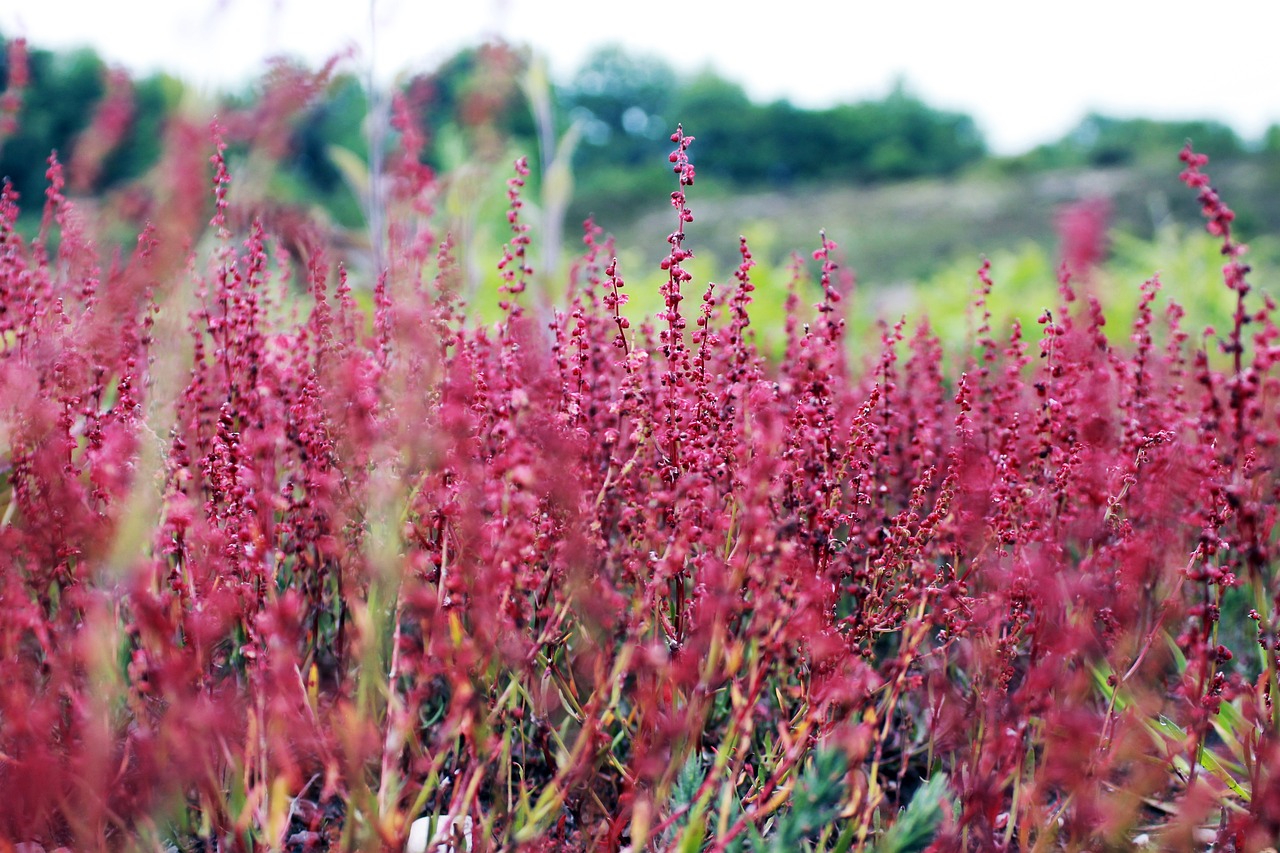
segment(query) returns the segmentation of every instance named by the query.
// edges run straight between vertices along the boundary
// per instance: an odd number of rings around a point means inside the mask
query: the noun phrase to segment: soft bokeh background
[[[1216,247],[1201,230],[1194,198],[1177,182],[1177,153],[1187,138],[1214,157],[1211,169],[1255,254],[1257,284],[1268,286],[1280,228],[1280,66],[1280,3],[1246,0],[1216,9],[1186,0],[1122,3],[1085,0],[1067,5],[983,0],[902,4],[803,0],[754,8],[727,0],[700,0],[657,6],[581,0],[481,0],[446,4],[394,0],[128,0],[21,0],[0,7],[0,35],[52,53],[41,68],[51,84],[29,96],[21,134],[0,150],[0,165],[28,200],[43,193],[43,159],[51,148],[72,151],[109,91],[109,69],[122,67],[132,79],[135,112],[94,183],[74,188],[101,200],[128,199],[122,188],[145,177],[171,112],[234,115],[261,102],[268,60],[282,56],[313,70],[338,55],[335,76],[294,116],[273,162],[233,161],[237,198],[252,213],[276,207],[330,226],[360,287],[375,265],[369,155],[386,117],[367,122],[371,98],[385,107],[388,91],[409,92],[422,110],[427,160],[440,179],[441,205],[465,265],[469,296],[481,311],[497,287],[492,259],[507,238],[505,184],[514,157],[528,155],[534,167],[528,194],[540,291],[550,305],[578,248],[582,221],[589,215],[614,237],[638,315],[655,307],[671,217],[665,139],[678,121],[699,139],[691,152],[700,178],[690,201],[697,218],[688,243],[697,284],[728,280],[737,260],[738,236],[747,236],[757,257],[761,330],[775,328],[794,253],[806,256],[825,228],[845,269],[858,271],[861,323],[933,310],[935,324],[961,326],[979,262],[992,259],[997,321],[1016,315],[1028,323],[1054,296],[1065,212],[1083,204],[1104,236],[1090,281],[1125,311],[1144,276],[1162,270],[1173,293],[1212,319],[1218,291]]]
[[[734,0],[696,0],[658,5],[592,0],[476,0],[469,2],[306,0],[138,0],[11,0],[0,9],[0,31],[53,47],[92,45],[105,57],[137,71],[164,69],[203,84],[226,85],[244,81],[271,55],[285,53],[319,64],[330,55],[354,48],[358,63],[375,62],[380,75],[430,68],[464,46],[492,36],[530,45],[548,57],[553,73],[566,77],[600,44],[612,42],[660,56],[684,72],[710,65],[761,101],[784,97],[807,107],[880,96],[900,77],[932,105],[972,113],[995,151],[1014,154],[1063,134],[1089,111],[1177,119],[1218,117],[1252,138],[1280,119],[1280,57],[1273,40],[1280,27],[1280,5],[1268,0],[1242,0],[1217,7],[1189,0],[1123,2],[1084,0],[1064,5],[990,0],[894,3],[830,0],[801,0],[753,7]]]

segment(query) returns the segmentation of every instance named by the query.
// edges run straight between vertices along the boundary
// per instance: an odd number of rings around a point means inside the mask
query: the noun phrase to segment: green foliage
[[[336,145],[356,153],[362,158],[367,158],[367,141],[362,129],[368,109],[368,99],[362,82],[353,74],[341,74],[336,76],[324,94],[299,117],[292,136],[293,153],[290,166],[318,189],[325,192],[331,191],[343,181],[338,169],[327,156],[329,146]]]
[[[761,105],[750,100],[741,86],[707,69],[683,79],[660,60],[628,54],[616,46],[595,52],[561,94],[571,117],[584,122],[584,144],[580,146],[576,164],[585,174],[613,173],[614,180],[582,188],[580,210],[599,210],[611,202],[625,207],[652,196],[617,176],[657,158],[670,127],[683,118],[697,117],[702,150],[718,152],[705,169],[704,177],[718,177],[740,184],[781,185],[818,180],[882,181],[931,175],[948,175],[984,156],[986,147],[971,117],[934,109],[912,94],[901,81],[884,99],[817,110],[803,109],[783,100]]]
[[[57,52],[31,47],[28,53],[30,79],[24,91],[15,132],[0,144],[0,174],[9,179],[30,212],[44,193],[46,163],[51,153],[56,151],[63,162],[69,162],[78,137],[87,129],[106,93],[107,66],[91,48]],[[132,82],[130,118],[119,143],[106,153],[92,189],[103,191],[143,174],[160,159],[166,121],[182,97],[182,85],[175,79],[165,74],[154,74]],[[8,41],[0,36],[0,91],[8,85]]]
[[[932,109],[900,82],[881,99],[811,111],[784,101],[754,103],[741,86],[708,68],[684,77],[660,60],[609,47],[595,52],[566,85],[549,89],[540,131],[520,84],[531,60],[527,50],[499,43],[463,49],[430,73],[412,77],[402,88],[429,141],[423,158],[447,177],[463,164],[504,171],[512,153],[532,154],[574,126],[574,197],[562,213],[569,243],[586,216],[624,233],[630,221],[665,210],[666,177],[648,165],[661,157],[666,134],[679,119],[698,117],[699,150],[716,154],[698,168],[703,197],[714,200],[716,187],[739,198],[745,185],[809,197],[816,183],[860,186],[866,203],[870,183],[955,174],[983,161],[985,144],[970,116]],[[331,222],[350,230],[363,226],[362,202],[335,150],[366,162],[365,116],[369,105],[363,82],[353,74],[341,73],[290,122],[288,152],[267,189],[275,200],[304,208],[324,208]],[[30,203],[44,193],[44,161],[55,148],[65,160],[104,96],[106,65],[90,50],[62,53],[32,49],[31,74],[16,132],[0,149],[0,171]],[[868,283],[926,280],[920,291],[934,298],[936,281],[958,278],[938,261],[969,251],[973,236],[956,222],[896,208],[861,218],[858,211],[823,207],[824,222]],[[1213,157],[1242,157],[1247,149],[1233,130],[1217,122],[1122,119],[1094,114],[1060,140],[1023,156],[999,161],[996,174],[1088,166],[1161,164],[1188,135]],[[158,159],[166,124],[184,95],[177,79],[156,75],[133,82],[133,114],[121,141],[105,157],[93,191],[108,189],[145,173]],[[1270,189],[1280,185],[1280,128],[1272,128],[1251,162],[1262,174],[1241,175],[1233,192],[1244,231],[1264,232],[1275,218]],[[1045,302],[1019,280],[1037,281],[1051,302],[1052,262],[1046,253],[1016,248],[1021,239],[1045,240],[1046,233],[1029,234],[1024,219],[984,224],[982,233],[1007,233],[1005,258],[1021,253],[1011,284],[997,283],[1021,305]],[[961,327],[975,260],[967,257],[957,268],[965,285],[941,325]],[[251,87],[224,101],[233,108],[251,110],[262,93]],[[807,240],[817,228],[783,235],[786,246]],[[781,259],[753,244],[758,260],[778,264]],[[711,247],[727,258],[733,252],[732,238]],[[905,220],[901,227],[879,228],[876,223],[891,217]],[[650,260],[644,257],[632,274],[649,275]],[[998,252],[1001,241],[988,238],[981,245]],[[704,229],[717,218],[703,206]],[[0,56],[0,83],[8,76]]]
[[[463,49],[429,73],[413,77],[404,87],[410,103],[417,112],[431,147],[427,154],[432,166],[440,168],[442,152],[435,143],[444,128],[454,128],[465,135],[471,159],[490,160],[500,155],[509,141],[519,138],[527,151],[535,150],[536,132],[532,116],[519,87],[519,81],[528,70],[530,62],[529,50],[516,48],[500,41]]]
[[[945,810],[953,807],[947,784],[946,774],[939,773],[934,775],[916,791],[907,807],[903,810],[895,822],[884,834],[874,849],[876,853],[919,853],[927,848],[934,840],[942,824]]]
[[[846,799],[845,777],[848,771],[847,758],[841,750],[823,746],[817,750],[805,768],[794,792],[791,807],[780,820],[776,834],[771,840],[771,849],[779,853],[799,849],[800,844],[835,821]]]
[[[996,252],[991,255],[991,273],[996,285],[987,303],[997,337],[1005,334],[1015,319],[1027,330],[1033,327],[1036,317],[1044,308],[1057,304],[1053,260],[1043,247],[1028,242],[1018,249]],[[981,261],[973,256],[948,263],[916,286],[911,296],[910,306],[904,313],[912,319],[927,312],[933,329],[945,343],[956,346],[969,339],[975,324],[970,308],[978,281],[976,272]]]
[[[0,148],[0,174],[8,176],[21,197],[30,200],[41,199],[45,188],[45,164],[51,151],[57,150],[66,157],[77,134],[87,126],[92,117],[94,107],[104,94],[106,66],[94,52],[86,49],[57,53],[40,49],[30,49],[28,54],[30,79],[25,91],[16,131]],[[0,45],[0,51],[7,53],[7,40]],[[7,83],[7,66],[4,75]]]
[[[1181,326],[1195,336],[1208,325],[1221,331],[1229,328],[1236,297],[1222,286],[1220,240],[1200,232],[1188,232],[1171,224],[1158,230],[1154,238],[1146,239],[1121,231],[1112,232],[1110,257],[1089,279],[1075,281],[1080,295],[1094,294],[1103,305],[1108,321],[1103,330],[1114,343],[1123,344],[1131,333],[1139,286],[1156,271],[1166,292],[1175,294],[1186,315]],[[1027,242],[1019,248],[995,252],[990,257],[994,288],[988,300],[996,340],[1005,338],[1014,319],[1022,325],[1025,338],[1038,336],[1037,316],[1061,300],[1056,288],[1057,262],[1043,246]],[[934,330],[947,346],[959,347],[969,340],[977,320],[970,314],[980,259],[966,256],[947,263],[912,288],[904,313],[910,321],[927,314]],[[1280,246],[1264,238],[1251,244],[1251,256],[1258,260],[1258,286],[1267,287],[1266,274],[1280,254]],[[1210,338],[1210,356],[1217,355]],[[1160,300],[1161,311],[1169,299]]]
[[[1200,120],[1168,121],[1140,118],[1123,119],[1091,112],[1061,140],[1037,148],[1027,156],[1027,164],[1034,168],[1099,167],[1136,164],[1158,158],[1163,164],[1170,150],[1176,150],[1188,139],[1195,139],[1196,146],[1215,160],[1241,156],[1245,150],[1242,140],[1231,128],[1220,122]]]
[[[726,849],[732,853],[792,853],[803,850],[843,849],[847,845],[844,832],[834,848],[826,845],[842,828],[838,823],[840,812],[846,801],[845,777],[848,771],[848,762],[844,753],[836,748],[824,746],[815,750],[796,783],[789,805],[773,822],[771,827],[762,832],[748,824],[748,829],[728,844]]]
[[[174,77],[162,73],[150,75],[134,82],[132,116],[129,126],[119,144],[105,157],[97,186],[99,190],[115,186],[142,175],[159,161],[163,150],[165,126],[168,119],[178,107],[183,95],[183,84]]]
[[[641,168],[652,162],[654,154],[661,154],[666,138],[675,122],[673,116],[678,81],[675,72],[663,61],[654,57],[630,54],[617,46],[601,48],[589,57],[563,93],[570,115],[585,122],[584,143],[580,151],[579,164],[585,168],[599,164],[616,164]]]
[[[680,850],[689,849],[695,851],[699,849],[706,830],[703,816],[697,813],[696,804],[697,795],[706,774],[704,758],[696,751],[691,753],[679,771],[672,788],[669,804],[670,810],[677,811],[693,812],[692,818],[683,822],[685,826],[673,825],[666,830],[662,837],[663,849],[667,848],[678,838],[682,839]]]
[[[280,179],[272,184],[277,197],[294,204],[310,205],[318,202],[342,227],[358,228],[363,222],[361,202],[340,157],[334,157],[336,150],[347,152],[362,162],[368,159],[368,146],[363,129],[368,100],[363,84],[353,74],[341,74],[335,77],[324,93],[297,118],[290,139],[290,155],[274,177]]]

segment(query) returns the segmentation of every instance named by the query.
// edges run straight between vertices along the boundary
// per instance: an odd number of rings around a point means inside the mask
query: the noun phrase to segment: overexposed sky
[[[783,97],[808,107],[883,96],[898,76],[931,105],[973,114],[994,150],[1010,154],[1063,135],[1089,110],[1161,118],[1214,118],[1228,122],[1248,138],[1257,138],[1269,124],[1280,122],[1280,0],[1233,0],[1215,5],[1187,0],[878,0],[667,0],[661,3],[615,0],[99,0],[0,0],[0,32],[52,48],[90,44],[110,61],[140,71],[164,69],[209,87],[247,80],[271,54],[289,53],[318,64],[333,53],[352,50],[351,68],[366,68],[371,60],[384,80],[400,70],[427,70],[462,46],[489,35],[531,45],[546,56],[556,79],[565,79],[592,49],[609,41],[664,58],[681,71],[711,66],[761,100]],[[695,128],[697,117],[674,117]]]

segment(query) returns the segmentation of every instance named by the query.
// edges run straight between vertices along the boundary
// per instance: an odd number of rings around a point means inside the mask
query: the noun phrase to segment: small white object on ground
[[[469,815],[459,818],[443,815],[433,815],[416,819],[411,826],[405,849],[407,853],[427,853],[428,849],[434,853],[462,853],[463,849],[469,852],[472,848],[473,820]],[[458,848],[456,843],[460,838],[465,844],[465,848]]]

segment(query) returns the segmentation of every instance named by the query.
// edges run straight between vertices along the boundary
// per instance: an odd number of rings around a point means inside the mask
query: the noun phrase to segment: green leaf
[[[1203,747],[1199,750],[1198,762],[1199,766],[1219,779],[1235,793],[1247,802],[1252,798],[1250,786],[1241,784],[1211,751]],[[1186,741],[1186,733],[1182,728],[1161,714],[1154,722],[1145,721],[1148,730],[1157,737],[1157,742],[1161,742],[1161,736],[1180,744]],[[1175,767],[1184,775],[1189,774],[1191,764],[1179,753],[1172,758]]]
[[[668,829],[663,838],[664,847],[671,846],[678,837],[680,853],[695,853],[700,849],[706,833],[705,812],[707,796],[694,801],[705,776],[703,756],[694,750],[688,757],[676,777],[671,795],[670,808],[674,810],[688,807],[687,817],[682,821],[681,826]],[[676,835],[683,827],[683,834]]]
[[[357,198],[366,198],[370,183],[368,166],[364,158],[349,149],[335,145],[331,145],[327,152],[331,161],[345,180],[349,188]]]
[[[848,765],[846,755],[839,749],[819,748],[814,754],[801,776],[792,795],[792,808],[780,817],[772,848],[779,853],[789,853],[799,848],[802,842],[831,824],[837,819],[846,795],[845,777]]]
[[[950,808],[951,799],[947,787],[947,776],[940,773],[931,777],[913,796],[911,801],[896,821],[882,837],[874,849],[878,853],[917,853],[928,847],[934,840],[942,822],[944,806]]]

